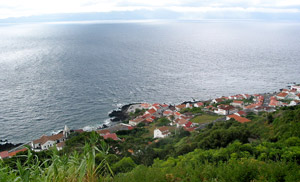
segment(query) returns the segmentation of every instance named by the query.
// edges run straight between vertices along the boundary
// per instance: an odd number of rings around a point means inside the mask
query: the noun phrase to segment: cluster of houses
[[[295,85],[288,89],[282,89],[280,93],[275,94],[268,96],[270,101],[266,104],[266,98],[260,94],[248,95],[250,94],[242,94],[226,97],[217,98],[209,101],[201,102],[189,102],[174,106],[166,104],[161,104],[157,103],[151,104],[148,103],[134,104],[129,107],[127,111],[129,113],[134,113],[137,109],[146,111],[141,115],[129,120],[129,124],[121,123],[110,127],[106,129],[97,130],[96,132],[105,139],[111,139],[117,141],[124,141],[117,136],[116,132],[123,130],[132,130],[141,123],[143,123],[147,125],[154,122],[159,118],[164,117],[171,121],[167,126],[157,127],[153,132],[153,138],[165,138],[172,134],[169,129],[172,127],[182,128],[187,131],[193,132],[200,124],[191,122],[191,119],[195,117],[194,114],[187,112],[181,113],[182,110],[188,108],[200,108],[204,111],[224,116],[228,120],[232,119],[242,123],[248,122],[252,121],[246,118],[248,112],[252,112],[257,113],[262,111],[269,112],[274,112],[277,107],[286,106],[292,106],[300,104],[300,85]],[[48,136],[44,135],[40,138],[31,142],[30,144],[33,151],[42,151],[54,147],[61,151],[71,132],[78,132],[82,134],[83,130],[71,130],[65,125],[64,130],[54,135]],[[28,149],[22,149],[12,152],[5,151],[0,153],[0,159],[11,157],[19,153]]]

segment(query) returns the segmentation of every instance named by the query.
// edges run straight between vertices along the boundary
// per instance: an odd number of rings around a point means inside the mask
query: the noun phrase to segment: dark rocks
[[[11,150],[12,149],[18,146],[22,145],[22,143],[15,144],[9,143],[8,144],[7,141],[2,141],[1,139],[1,143],[4,142],[5,142],[7,143],[2,144],[0,144],[0,152],[5,151]]]
[[[129,115],[127,113],[128,108],[132,105],[134,104],[128,104],[121,107],[121,108],[117,110],[113,110],[109,115],[109,117],[113,118],[111,120],[112,122],[116,122],[125,121],[129,119]]]

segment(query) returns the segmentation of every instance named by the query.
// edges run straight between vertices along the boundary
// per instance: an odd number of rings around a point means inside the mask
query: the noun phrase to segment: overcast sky
[[[19,17],[26,16],[50,14],[62,13],[97,12],[126,11],[141,10],[169,10],[186,14],[201,13],[221,13],[223,12],[237,14],[247,12],[252,12],[276,14],[279,13],[296,14],[300,14],[300,0],[0,0],[0,19],[11,17]]]

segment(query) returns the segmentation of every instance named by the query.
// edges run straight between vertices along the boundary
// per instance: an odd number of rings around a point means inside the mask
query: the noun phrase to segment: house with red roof
[[[247,115],[245,111],[239,111],[233,114],[243,117],[241,116],[246,116]]]
[[[188,124],[189,121],[185,119],[181,118],[183,119],[180,119],[176,120],[176,123],[177,127],[183,127],[187,124]]]
[[[57,134],[49,136],[43,135],[40,139],[34,140],[31,142],[31,146],[34,151],[47,150],[51,147],[54,147],[56,143],[57,144],[61,142],[63,142],[67,140],[69,133],[70,135],[70,130],[65,124],[64,130],[61,132]]]
[[[9,154],[8,151],[2,151],[4,152],[0,152],[0,159],[2,159],[9,158]]]
[[[169,110],[165,110],[163,113],[163,116],[167,117],[173,115],[173,111]]]
[[[226,116],[226,120],[234,119],[235,120],[241,123],[249,122],[252,121],[248,119],[234,114]]]
[[[219,114],[220,115],[227,115],[232,114],[239,111],[237,110],[239,109],[237,109],[231,105],[220,105],[216,111],[215,109],[215,113]]]
[[[135,118],[131,120],[129,120],[129,125],[133,126],[137,126],[137,125],[145,120],[145,118],[140,116],[140,117]]]
[[[250,99],[251,97],[251,95],[247,94],[243,94],[241,95],[245,98],[243,99]]]
[[[110,133],[110,131],[106,129],[102,129],[104,130],[97,130],[96,132],[101,136],[103,136],[107,134],[108,133]]]
[[[142,103],[141,105],[142,109],[148,109],[152,106],[150,104],[146,103]]]
[[[174,112],[174,119],[176,119],[181,118],[182,114],[178,112]]]
[[[108,138],[115,140],[116,141],[117,140],[121,140],[117,137],[116,133],[108,133],[104,135],[103,136],[104,139],[110,139]]]
[[[243,101],[235,100],[230,104],[235,107],[243,108],[244,102]]]
[[[300,85],[295,85],[291,86],[292,91],[293,90],[297,90],[295,91],[300,92]]]
[[[186,108],[186,104],[182,104],[180,105],[176,105],[175,108],[177,111],[181,111],[179,110],[184,109]]]
[[[271,107],[275,107],[283,105],[282,104],[282,102],[277,100],[276,97],[271,97],[270,100],[269,106]]]
[[[219,103],[225,100],[222,98],[216,98],[218,99],[213,99],[211,103]]]
[[[204,103],[202,102],[198,102],[194,104],[195,105],[193,106],[198,108],[199,107],[203,107],[204,105]]]
[[[298,105],[300,104],[300,101],[298,100],[294,100],[290,102],[289,106],[293,106]]]
[[[163,127],[157,128],[154,130],[154,138],[164,138],[170,135],[171,135],[171,133],[168,128],[169,127],[164,126]]]
[[[288,93],[282,92],[276,95],[277,99],[282,100],[287,99]]]

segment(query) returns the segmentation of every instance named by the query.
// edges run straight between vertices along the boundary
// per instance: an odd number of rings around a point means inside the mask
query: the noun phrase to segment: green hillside
[[[93,132],[73,136],[67,142],[63,151],[49,151],[37,153],[29,151],[12,158],[0,162],[0,181],[128,181],[160,181],[167,181],[171,182],[182,181],[287,181],[295,182],[300,180],[300,106],[285,107],[273,113],[250,114],[246,116],[253,121],[242,124],[232,120],[209,125],[205,129],[192,133],[182,130],[176,130],[172,136],[158,141],[148,137],[146,128],[140,127],[130,131],[122,131],[117,133],[120,138],[124,138],[124,141],[103,140],[99,135]]]

